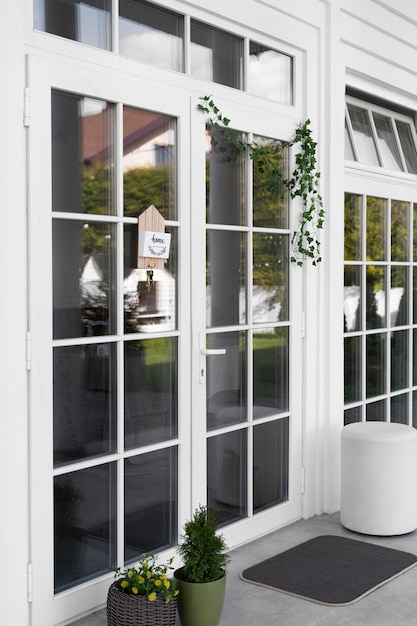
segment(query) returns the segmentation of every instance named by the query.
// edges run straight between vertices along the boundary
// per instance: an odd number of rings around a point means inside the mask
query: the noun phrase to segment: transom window
[[[373,107],[352,100],[347,102],[346,108],[345,131],[345,160],[350,161],[355,161],[363,165],[381,167],[388,170],[417,174],[417,164],[416,135],[414,127],[410,119],[400,115]]]
[[[293,104],[293,57],[259,42],[250,41],[236,35],[143,0],[74,0],[70,2],[66,0],[34,0],[34,28],[92,46],[113,52],[166,69],[186,73],[198,78],[246,91],[252,94],[287,105]],[[112,8],[117,12],[117,37],[112,37]]]

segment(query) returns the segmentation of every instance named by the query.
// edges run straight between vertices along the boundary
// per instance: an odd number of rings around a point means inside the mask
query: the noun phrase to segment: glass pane
[[[366,210],[367,214],[366,227],[366,235],[367,239],[366,246],[366,257],[368,261],[381,261],[386,259],[386,212],[387,202],[385,199],[372,197],[368,196],[367,201]]]
[[[289,239],[288,235],[280,235],[264,233],[253,233],[253,270],[252,307],[253,323],[259,323],[283,321],[288,319],[288,248]]]
[[[60,92],[52,91],[52,207],[54,212],[85,213],[107,215],[115,213],[113,172],[114,168],[114,140],[113,136],[114,118],[114,108],[106,102]]]
[[[412,134],[410,126],[408,123],[396,120],[396,123],[400,140],[406,163],[408,172],[413,174],[417,174],[417,156],[415,143]]]
[[[415,390],[412,395],[412,426],[417,429],[417,393]]]
[[[344,400],[346,404],[362,400],[362,348],[361,337],[346,337],[344,340]]]
[[[380,395],[386,392],[386,385],[385,381],[386,377],[385,353],[386,333],[379,333],[377,334],[369,334],[366,338],[366,397],[368,398]]]
[[[289,418],[279,420],[258,425],[254,428],[253,435],[253,503],[254,513],[265,509],[279,504],[288,500],[289,454]]]
[[[243,157],[230,142],[225,139],[225,130],[209,127],[207,131],[210,139],[210,148],[207,154],[206,169],[207,191],[207,223],[216,224],[239,225],[245,223],[246,205],[244,192],[245,188],[245,162]],[[238,142],[241,135],[232,131],[227,131],[234,135]]]
[[[391,119],[385,116],[373,112],[373,116],[379,141],[379,147],[381,152],[384,168],[400,171],[403,169],[399,152],[391,121]]]
[[[355,155],[354,153],[352,141],[346,120],[345,121],[344,146],[344,159],[350,161],[355,161]]]
[[[366,421],[386,421],[386,403],[385,399],[380,401],[376,402],[366,405]]]
[[[53,339],[114,334],[115,330],[115,288],[115,225],[69,220],[57,220],[53,220]]]
[[[284,194],[281,181],[277,179],[273,172],[277,167],[277,163],[271,163],[271,172],[262,167],[262,171],[254,165],[253,170],[253,224],[256,227],[271,228],[288,228],[288,195]],[[253,142],[267,150],[264,158],[267,159],[270,154],[271,159],[276,157],[277,153],[281,155],[280,168],[280,174],[285,178],[287,177],[288,163],[288,151],[281,146],[280,142],[262,137],[256,136]]]
[[[391,400],[391,422],[404,424],[408,424],[408,394],[404,394],[404,395],[392,397]]]
[[[390,320],[391,326],[400,326],[408,324],[408,268],[404,266],[391,266],[391,279],[390,302]]]
[[[245,279],[246,238],[244,234],[238,232],[213,230],[207,233],[207,294],[206,298],[207,316],[207,327],[235,325],[245,323],[246,315]]]
[[[56,593],[111,571],[116,561],[115,469],[114,464],[106,464],[54,477],[54,537],[55,555],[54,572]]]
[[[116,374],[115,345],[107,343],[77,346],[55,347],[53,353],[53,386],[54,460],[55,466],[114,452],[116,443]]]
[[[207,429],[210,430],[219,427],[246,421],[246,399],[247,389],[246,354],[246,337],[245,333],[230,332],[230,333],[211,334],[207,336],[207,349],[225,349],[227,354],[213,355],[207,355],[206,360],[207,384]]]
[[[201,79],[237,88],[241,88],[243,40],[224,31],[216,29],[208,25],[191,20],[190,68],[191,75]]]
[[[391,332],[391,391],[399,390],[408,387],[408,331],[406,330]]]
[[[413,368],[412,383],[413,385],[417,385],[417,329],[413,329]]]
[[[417,324],[417,267],[414,266],[413,269],[413,324]]]
[[[346,409],[344,412],[344,425],[347,425],[351,423],[354,423],[362,421],[362,408],[360,405],[359,407],[355,407],[350,409]]]
[[[160,67],[172,70],[183,71],[183,16],[141,0],[119,0],[119,50],[120,54]]]
[[[111,0],[34,0],[34,28],[99,48],[109,50],[111,46],[111,25],[110,14]]]
[[[287,411],[289,406],[289,382],[288,378],[289,368],[289,333],[288,328],[266,329],[253,333],[253,374],[254,378],[253,401],[253,415],[254,419],[279,412]]]
[[[216,509],[216,521],[220,527],[243,518],[247,516],[247,430],[240,431],[231,432],[209,438],[207,442],[207,502],[209,509]]]
[[[125,459],[124,498],[125,515],[124,519],[125,561],[130,562],[147,553],[155,553],[176,545],[177,541],[177,511],[178,505],[177,462],[177,448],[168,448]]]
[[[177,437],[177,408],[178,400],[177,377],[177,338],[162,337],[162,338],[125,342],[125,351],[124,367],[125,379],[125,448],[130,449],[159,441],[168,440]]]
[[[378,266],[367,266],[366,271],[366,330],[381,328],[386,325],[386,283],[385,268]]]
[[[344,332],[350,332],[360,330],[362,329],[362,303],[361,298],[362,268],[359,266],[345,266],[344,273]]]
[[[288,105],[292,104],[292,57],[278,52],[274,50],[256,43],[250,41],[249,60],[247,72],[247,91],[256,95]]]
[[[415,202],[413,205],[413,258],[414,262],[417,262],[417,205]]]
[[[174,118],[129,107],[124,107],[123,112],[123,181],[124,215],[128,217],[137,217],[151,205],[155,206],[166,220],[173,220],[177,218],[176,194],[176,124]]]
[[[409,203],[395,200],[391,200],[391,260],[395,262],[402,261],[407,261],[409,257]]]
[[[344,259],[350,261],[361,260],[362,255],[361,251],[362,231],[361,209],[362,203],[362,196],[346,193],[345,197],[344,226],[345,224],[344,239]]]
[[[358,154],[358,161],[363,164],[376,165],[376,166],[380,165],[371,126],[369,116],[367,110],[349,104],[348,109],[352,126],[356,147]]]
[[[165,268],[153,270],[153,283],[149,292],[148,289],[146,269],[137,269],[138,235],[137,225],[130,224],[124,226],[124,281],[123,285],[124,293],[124,333],[163,331],[175,330],[177,326],[177,270],[176,266],[177,258],[177,228],[166,227],[165,231],[171,234],[170,252],[169,259],[165,259]]]

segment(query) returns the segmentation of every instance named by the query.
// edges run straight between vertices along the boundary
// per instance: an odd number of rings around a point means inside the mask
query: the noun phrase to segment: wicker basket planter
[[[108,626],[174,626],[176,621],[177,603],[177,597],[172,598],[167,604],[163,597],[157,596],[157,600],[150,602],[146,596],[125,594],[120,588],[120,581],[115,581],[109,588],[107,600],[107,618]]]

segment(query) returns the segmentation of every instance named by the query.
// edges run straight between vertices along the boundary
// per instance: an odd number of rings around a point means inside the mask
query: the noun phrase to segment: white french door
[[[216,153],[217,140],[196,106],[197,101],[177,89],[141,82],[135,76],[33,56],[28,63],[30,95],[29,158],[29,323],[32,346],[31,384],[31,559],[33,574],[32,626],[57,626],[104,604],[113,568],[135,560],[144,552],[159,552],[163,558],[174,553],[182,524],[202,502],[215,509],[230,548],[301,516],[302,380],[294,375],[296,353],[301,359],[301,274],[289,265],[290,218],[286,204],[265,202],[259,177],[245,157],[225,166]],[[137,261],[138,217],[152,204],[159,212],[171,237],[170,255],[163,269],[155,269],[151,285]],[[253,120],[253,111],[243,115],[236,109],[236,121],[245,132],[255,133],[258,141],[269,141],[272,119]],[[289,137],[292,122],[284,120],[275,135]]]

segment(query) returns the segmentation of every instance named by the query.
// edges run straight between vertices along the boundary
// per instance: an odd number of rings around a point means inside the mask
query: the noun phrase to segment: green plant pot
[[[182,571],[182,567],[174,572],[174,576],[177,580],[177,587],[179,590],[179,594],[177,598],[177,606],[180,619],[182,626],[217,626],[221,616],[225,594],[226,578],[226,574],[221,578],[213,582],[203,583],[191,583],[183,580]]]

